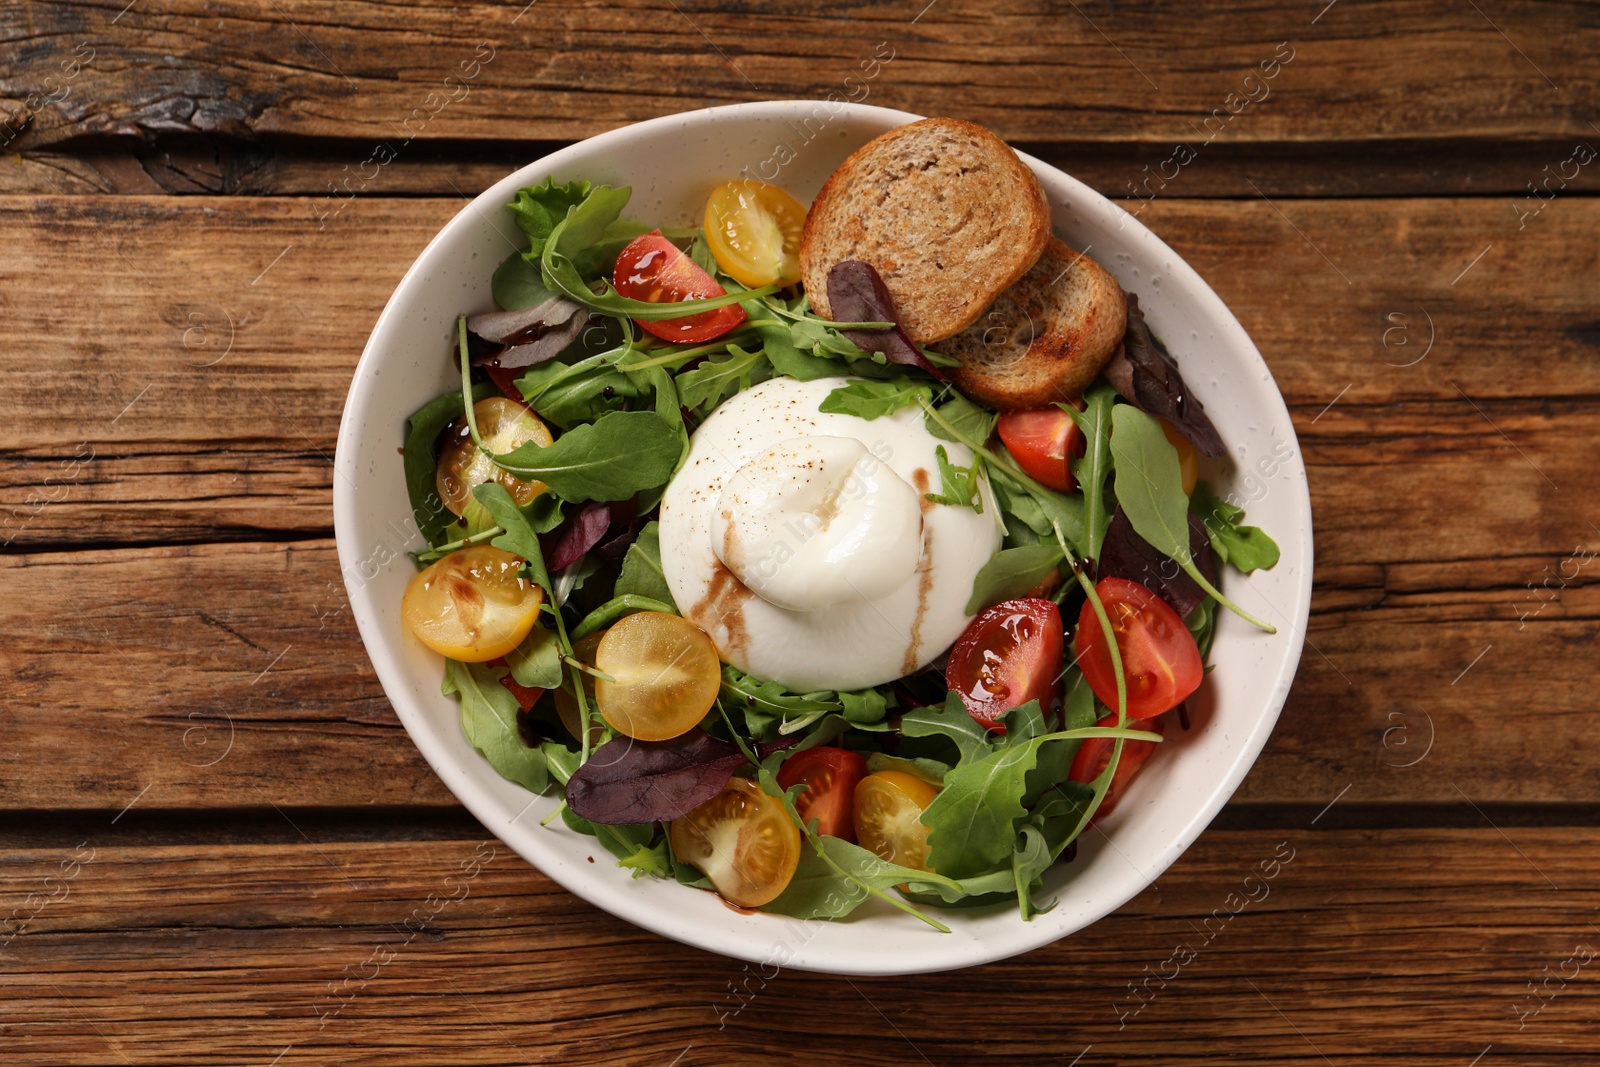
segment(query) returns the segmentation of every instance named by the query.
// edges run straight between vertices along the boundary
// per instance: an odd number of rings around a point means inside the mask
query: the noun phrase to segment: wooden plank
[[[327,534],[329,466],[349,376],[370,327],[403,271],[434,232],[461,206],[461,200],[359,200],[318,227],[317,204],[290,198],[52,197],[0,197],[1,270],[9,314],[0,317],[0,345],[24,355],[0,366],[0,538],[13,546],[174,541]],[[1579,486],[1588,476],[1583,443],[1596,440],[1594,397],[1600,395],[1600,318],[1590,281],[1600,270],[1600,202],[1560,197],[1521,222],[1510,199],[1207,202],[1158,198],[1143,205],[1141,218],[1207,277],[1255,338],[1291,405],[1312,474],[1324,558],[1342,563],[1420,561],[1441,555],[1432,521],[1414,513],[1414,485],[1437,485],[1442,499],[1471,502],[1489,521],[1452,520],[1444,555],[1456,559],[1561,553],[1586,529]],[[1379,541],[1367,536],[1369,513],[1403,534]]]
[[[147,808],[308,806],[449,805],[455,803],[410,743],[376,681],[349,614],[332,544],[321,543],[149,549],[136,551],[8,557],[0,568],[8,606],[0,662],[13,688],[15,728],[0,758],[0,808],[119,809],[137,800]],[[45,750],[21,738],[52,735]]]
[[[140,4],[10,3],[3,42],[16,59],[0,77],[0,87],[19,147],[40,148],[91,135],[213,134],[390,140],[576,139],[632,121],[722,102],[827,95],[975,119],[1018,141],[1142,142],[1161,145],[1207,138],[1206,119],[1228,141],[1394,141],[1468,136],[1502,140],[1589,137],[1600,89],[1586,74],[1600,52],[1600,31],[1567,3],[1519,0],[1487,13],[1437,0],[1390,4],[1349,0],[1326,11],[1298,3],[1192,5],[1174,1],[1092,10],[1021,0],[992,5],[874,3],[841,5],[726,3],[514,6],[426,4],[409,7],[403,20],[372,6],[284,0],[265,9],[241,2]]]
[[[378,686],[350,618],[331,541],[57,553],[0,557],[0,586],[9,610],[0,625],[0,670],[13,679],[7,744],[0,748],[0,810],[67,809],[116,812],[132,802],[154,809],[454,805],[407,738]],[[1474,588],[1460,576],[1471,564],[1396,565],[1396,589],[1374,588],[1370,604],[1349,605],[1341,591],[1314,616],[1297,681],[1273,738],[1238,795],[1245,803],[1323,803],[1348,785],[1351,804],[1600,803],[1589,724],[1596,711],[1591,673],[1573,666],[1600,633],[1600,584],[1576,561],[1557,571],[1579,575],[1538,615],[1526,589]]]
[[[1490,1048],[1501,1063],[1579,1063],[1588,1054],[1600,991],[1592,976],[1600,934],[1591,923],[1597,840],[1594,829],[1491,830],[1209,832],[1150,889],[1087,931],[1025,956],[976,970],[916,978],[844,979],[731,961],[646,934],[560,890],[493,840],[126,848],[111,827],[78,847],[20,850],[0,865],[0,915],[11,915],[0,983],[8,1064],[45,1064],[342,1062],[347,1064],[590,1062],[641,1064],[977,1062],[1190,1065],[1256,1060],[1307,1067],[1379,1061],[1408,1067],[1466,1065]]]
[[[1187,198],[1298,198],[1504,195],[1519,200],[1529,195],[1528,184],[1547,177],[1544,167],[1566,161],[1575,149],[1574,140],[1520,140],[1488,147],[1479,139],[1422,141],[1214,142],[1181,171],[1182,180],[1173,184]],[[311,196],[346,195],[338,183],[355,174],[372,149],[368,143],[267,138],[161,137],[129,145],[116,138],[86,138],[60,149],[22,150],[0,169],[0,195],[74,194]],[[571,142],[499,140],[416,147],[383,168],[381,181],[350,183],[360,196],[454,196],[487,188],[506,174]],[[1100,142],[1075,138],[1069,141],[1019,141],[1015,146],[1063,170],[1109,197],[1148,195],[1141,182],[1160,190],[1161,163],[1174,154],[1168,141]],[[1600,170],[1569,165],[1548,186],[1564,195],[1600,189]]]

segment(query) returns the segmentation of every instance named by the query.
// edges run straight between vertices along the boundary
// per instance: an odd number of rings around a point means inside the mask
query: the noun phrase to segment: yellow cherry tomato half
[[[750,288],[776,284],[794,285],[800,278],[799,250],[806,210],[796,199],[779,187],[741,178],[716,187],[708,200],[704,218],[704,230],[709,248],[722,271]]]
[[[1162,418],[1159,422],[1164,435],[1177,451],[1183,489],[1186,495],[1192,495],[1198,479],[1199,460],[1197,451],[1185,436],[1169,421]]]
[[[412,631],[425,645],[449,658],[465,662],[482,662],[506,655],[522,642],[536,621],[543,598],[542,589],[521,577],[522,558],[489,545],[478,545],[446,555],[412,578],[402,601],[402,614]]]
[[[519,507],[525,506],[546,488],[542,482],[522,480],[496,466],[490,458],[473,443],[466,419],[462,418],[453,423],[446,434],[436,473],[436,488],[444,504],[459,517],[474,500],[472,490],[479,485],[494,479],[507,489]],[[496,454],[505,454],[528,442],[548,447],[553,439],[545,424],[529,409],[505,397],[489,397],[474,404],[474,418],[486,446]]]
[[[871,773],[857,785],[854,796],[854,817],[858,843],[888,862],[927,871],[928,828],[919,821],[923,811],[930,805],[938,792],[932,785],[906,772],[889,770]]]
[[[580,711],[572,690],[572,672],[563,667],[564,675],[562,685],[554,691],[554,701],[558,715],[563,725],[575,740],[581,737]],[[598,744],[600,737],[604,730],[596,711],[596,678],[591,674],[583,671],[582,676],[590,727],[591,746]],[[606,631],[598,631],[573,642],[574,658],[592,667],[595,662],[595,653]]]
[[[774,900],[788,886],[798,865],[801,848],[800,833],[779,800],[764,792],[756,782],[735,777],[718,796],[669,824],[669,834],[674,856],[704,872],[722,898],[740,907],[755,908]]]
[[[595,652],[595,668],[606,676],[596,680],[595,693],[600,713],[616,732],[639,740],[656,741],[678,737],[699,723],[710,709],[721,687],[721,666],[715,646],[706,633],[680,616],[662,612],[645,611],[626,616],[607,630]]]

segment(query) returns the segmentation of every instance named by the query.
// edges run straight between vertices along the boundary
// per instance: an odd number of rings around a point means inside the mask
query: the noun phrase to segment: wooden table
[[[1600,509],[1594,490],[1600,428],[1599,8],[1580,2],[1030,3],[560,3],[455,6],[213,0],[1,4],[0,317],[3,733],[0,754],[0,1055],[6,1064],[960,1064],[988,1057],[1015,1064],[1587,1064],[1600,1062],[1599,750],[1595,736]],[[942,977],[849,980],[746,966],[646,934],[568,895],[489,837],[423,764],[381,693],[351,622],[331,539],[330,463],[345,390],[370,326],[407,264],[469,195],[553,146],[649,117],[723,102],[829,94],[974,120],[1127,203],[1211,282],[1258,343],[1289,403],[1311,477],[1319,560],[1307,654],[1274,738],[1228,809],[1159,883],[1089,930],[1020,959]],[[1288,851],[1267,895],[1230,915],[1246,875]],[[438,905],[446,878],[477,860],[467,896]],[[864,81],[861,60],[893,55]]]

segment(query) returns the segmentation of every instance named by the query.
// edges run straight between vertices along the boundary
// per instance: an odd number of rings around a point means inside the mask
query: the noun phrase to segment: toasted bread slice
[[[925,344],[951,336],[970,325],[997,295],[1024,275],[1042,253],[1050,233],[1050,210],[1040,182],[1007,144],[982,126],[956,119],[933,117],[891,130],[858,149],[832,175],[814,201],[804,225],[800,256],[803,282],[817,313],[830,319],[826,281],[833,265],[846,260],[862,260],[874,266],[893,296],[902,328],[913,341]]]
[[[1002,410],[1028,409],[1077,397],[1093,382],[1120,345],[1127,323],[1126,297],[1115,279],[1096,262],[1053,237],[1033,269],[1005,292],[968,329],[933,348],[962,362],[951,374],[956,385],[980,403]]]

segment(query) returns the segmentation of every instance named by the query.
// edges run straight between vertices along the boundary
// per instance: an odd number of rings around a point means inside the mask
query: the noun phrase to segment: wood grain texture
[[[349,195],[339,184],[347,179],[359,196],[452,196],[485,188],[514,169],[570,144],[562,141],[496,139],[415,146],[382,169],[381,180],[357,181],[372,147],[369,143],[164,135],[132,143],[113,137],[85,138],[68,147],[22,151],[0,162],[0,195],[68,194],[313,196]],[[1520,199],[1571,155],[1577,144],[1600,140],[1579,135],[1578,139],[1527,139],[1486,150],[1484,142],[1466,137],[1378,142],[1367,140],[1304,142],[1214,140],[1182,171],[1173,188],[1186,198],[1471,196],[1502,195]],[[1108,197],[1148,195],[1141,182],[1159,190],[1162,166],[1175,152],[1171,141],[1017,141],[1015,147],[1066,171]],[[1550,188],[1566,196],[1600,190],[1600,173],[1567,165],[1567,186],[1552,178]]]
[[[0,537],[13,547],[326,535],[329,465],[350,374],[372,324],[404,270],[462,200],[359,200],[319,223],[325,202],[280,198],[50,197],[0,197],[0,239],[10,251],[0,268],[0,345],[33,358],[0,362]],[[1133,208],[1210,282],[1257,341],[1290,405],[1312,480],[1321,559],[1338,566],[1546,556],[1553,565],[1600,519],[1587,510],[1588,451],[1600,433],[1600,316],[1591,281],[1600,269],[1600,202],[1573,196],[1519,220],[1513,199],[1210,202],[1158,198]],[[1451,504],[1435,516],[1415,507],[1417,486]],[[1502,588],[1535,579],[1535,573],[1499,574]]]
[[[455,805],[399,725],[369,665],[350,615],[331,541],[51,553],[0,557],[0,587],[10,609],[0,625],[0,669],[12,679],[7,744],[0,748],[0,810],[69,809],[115,812],[132,803],[159,809]],[[1351,804],[1600,803],[1591,723],[1595,710],[1592,672],[1577,667],[1600,631],[1600,594],[1589,571],[1542,614],[1519,620],[1518,589],[1432,592],[1434,584],[1468,584],[1445,565],[1394,567],[1397,590],[1373,589],[1376,605],[1327,607],[1320,592],[1297,680],[1274,736],[1239,792],[1242,802],[1321,804],[1347,786]],[[1225,708],[1208,728],[1226,728]]]
[[[39,149],[89,136],[212,135],[391,140],[575,139],[641,119],[725,102],[827,95],[973,119],[1011,140],[1168,143],[1207,137],[1202,121],[1252,92],[1261,102],[1244,107],[1219,136],[1238,141],[1392,140],[1473,137],[1506,140],[1588,137],[1600,90],[1587,74],[1600,50],[1600,24],[1589,5],[1525,0],[1496,6],[1493,16],[1441,0],[1344,2],[1321,14],[1313,5],[1164,2],[1090,7],[1039,0],[918,4],[544,3],[526,12],[518,5],[428,3],[404,8],[288,0],[266,6],[184,0],[139,4],[8,1],[3,44],[19,58],[0,75],[0,91],[24,149]],[[1263,89],[1243,80],[1276,54],[1292,58]],[[876,54],[893,60],[864,80],[862,64]]]
[[[1049,0],[828,3],[703,0],[378,5],[302,0],[0,0],[0,725],[0,1049],[7,1066],[78,1064],[956,1064],[1355,1067],[1583,1066],[1595,1060],[1599,759],[1593,739],[1600,535],[1591,460],[1600,444],[1600,167],[1587,165],[1546,203],[1528,195],[1584,145],[1600,145],[1600,8],[1582,0],[1059,3]],[[1216,288],[1262,349],[1290,406],[1313,493],[1319,568],[1306,654],[1274,738],[1224,814],[1155,884],[1102,923],[1020,959],[938,977],[845,980],[729,961],[649,935],[563,891],[479,830],[418,755],[380,691],[351,622],[331,537],[331,458],[346,387],[371,325],[407,265],[468,196],[553,147],[634,121],[708,105],[829,94],[973,120],[1126,203]],[[1161,177],[1180,142],[1197,158]]]
[[[0,581],[18,609],[2,654],[22,680],[17,749],[0,806],[114,810],[155,781],[150,802],[162,807],[450,803],[394,722],[349,623],[330,543],[257,544],[273,538],[326,538],[334,433],[356,353],[399,273],[460,201],[363,201],[319,231],[304,203],[285,199],[49,198],[0,201],[16,255],[4,266],[10,314],[0,317],[0,342],[49,360],[49,375],[28,359],[0,364],[0,428],[8,460],[0,472],[9,550],[44,553],[7,559]],[[1600,624],[1591,555],[1600,541],[1588,480],[1600,430],[1595,231],[1600,203],[1557,199],[1519,231],[1508,203],[1477,200],[1211,203],[1156,199],[1142,216],[1216,286],[1264,351],[1294,412],[1317,515],[1319,577],[1307,654],[1276,738],[1239,795],[1250,802],[1309,802],[1352,783],[1355,798],[1459,804],[1458,784],[1484,803],[1599,800],[1588,738],[1595,697],[1583,663]],[[108,718],[58,656],[107,665],[122,714]],[[238,733],[227,774],[203,773],[204,754],[184,749],[219,730],[226,712]],[[62,553],[74,545],[242,540],[234,547]],[[21,755],[37,744],[70,754],[41,767]],[[277,767],[308,758],[315,774],[280,776]],[[103,311],[87,320],[62,290]],[[1437,738],[1424,763],[1406,768],[1430,736]],[[40,639],[34,617],[50,618],[51,639]],[[289,648],[264,681],[255,676]],[[86,728],[96,743],[71,743]]]
[[[498,843],[470,839],[408,843],[129,848],[110,826],[80,846],[15,851],[0,868],[0,918],[7,916],[0,989],[8,1064],[281,1063],[617,1064],[836,1063],[1062,1063],[1187,1065],[1263,1058],[1275,1064],[1466,1064],[1491,1044],[1500,1063],[1584,1063],[1600,998],[1593,974],[1600,935],[1591,924],[1597,836],[1593,829],[1518,830],[1510,841],[1490,830],[1209,832],[1149,889],[1100,924],[1021,958],[947,975],[844,979],[727,960],[644,933],[556,887]],[[976,988],[985,992],[981,1027],[967,1009]],[[780,927],[774,945],[800,935]]]
[[[331,542],[209,546],[9,557],[0,566],[0,585],[14,610],[7,613],[0,665],[14,684],[8,696],[10,739],[0,757],[0,808],[121,808],[136,801],[149,808],[455,804],[412,745],[381,692],[352,623]]]

